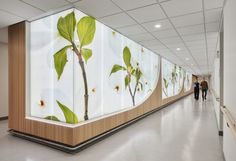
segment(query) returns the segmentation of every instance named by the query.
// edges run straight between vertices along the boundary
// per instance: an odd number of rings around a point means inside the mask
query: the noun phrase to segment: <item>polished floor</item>
[[[218,135],[215,115],[214,113],[213,104],[210,97],[206,102],[199,101],[197,102],[190,96],[189,96],[153,114],[124,129],[102,141],[76,154],[69,154],[34,143],[11,136],[7,132],[7,121],[0,121],[0,161],[223,161],[220,139]]]

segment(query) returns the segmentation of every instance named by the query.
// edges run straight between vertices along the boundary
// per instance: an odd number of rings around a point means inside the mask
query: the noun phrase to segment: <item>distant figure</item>
[[[205,79],[204,77],[202,82],[201,82],[202,96],[203,101],[206,100],[207,93],[208,89],[208,84],[206,80]]]
[[[199,87],[200,85],[198,81],[198,78],[196,78],[196,80],[194,84],[194,97],[197,101],[199,98]]]

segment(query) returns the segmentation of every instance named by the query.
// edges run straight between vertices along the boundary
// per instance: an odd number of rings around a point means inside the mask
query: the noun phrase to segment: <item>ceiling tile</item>
[[[196,50],[190,50],[192,54],[195,58],[198,58],[199,57],[200,59],[201,57],[206,55],[206,50],[204,49],[205,50],[200,50],[194,49]],[[197,56],[197,57],[196,57],[196,56]]]
[[[162,53],[161,55],[166,59],[174,64],[176,64],[174,62],[180,59],[175,55],[171,53],[170,54],[168,53]]]
[[[177,44],[182,43],[182,40],[178,37],[172,37],[168,38],[161,38],[160,41],[165,44],[167,45],[168,44]]]
[[[177,53],[176,55],[182,59],[183,60],[185,60],[185,58],[189,58],[191,56],[187,53]]]
[[[192,51],[197,52],[200,51],[198,52],[206,51],[206,49],[205,44],[202,46],[188,46],[188,48]]]
[[[157,0],[161,3],[162,3],[166,1],[170,1],[168,0]]]
[[[154,4],[154,5],[149,6],[133,10],[129,11],[128,10],[128,14],[132,16],[134,19],[140,23],[142,23],[151,21],[155,20],[162,19],[166,18],[165,14],[162,11],[159,5],[158,4]]]
[[[171,55],[173,55],[169,49],[165,49],[161,50],[156,49],[155,51],[162,56]]]
[[[10,0],[1,0],[1,2],[0,9],[4,11],[8,11],[8,12],[18,16],[19,17],[24,18],[22,19],[27,19],[35,17],[40,15],[45,12],[41,11],[43,10],[38,9],[27,4],[23,2],[16,0],[11,0],[11,4],[9,1]]]
[[[200,52],[198,55],[197,53],[194,57],[198,63],[203,62],[207,62],[206,57],[206,53],[201,54]]]
[[[31,5],[37,8],[40,8],[42,10],[47,11],[54,8],[54,9],[57,8],[64,6],[69,4],[70,3],[64,0],[49,0],[45,1],[39,0],[22,0],[23,2],[27,2],[26,3]]]
[[[150,22],[144,23],[141,25],[143,26],[150,32],[164,30],[168,29],[172,29],[173,28],[171,24],[168,19],[163,19],[165,20],[159,20]],[[156,28],[155,25],[161,25],[161,28]]]
[[[208,32],[206,33],[207,39],[217,39],[217,38],[219,34],[218,32]]]
[[[221,15],[222,9],[223,8],[218,8],[220,9],[215,9],[206,11],[205,14],[205,21],[206,23],[213,22],[220,22]]]
[[[66,0],[69,2],[74,3],[79,1],[81,0]]]
[[[133,26],[129,26],[116,29],[123,34],[126,35],[134,35],[135,34],[146,33],[146,31],[139,25],[131,25]]]
[[[206,32],[218,32],[219,30],[219,23],[217,22],[213,23],[207,23],[206,26]]]
[[[177,32],[178,31],[180,35],[186,35],[195,34],[204,33],[204,25],[202,24],[200,25],[189,26],[187,27],[177,28]]]
[[[164,30],[156,32],[153,32],[153,35],[159,39],[162,38],[174,37],[178,36],[177,32],[173,29],[169,29],[171,30]]]
[[[92,16],[98,18],[114,14],[122,12],[118,7],[109,0],[81,0],[74,4],[76,7],[87,14]]]
[[[118,5],[118,6],[124,10],[129,10],[145,6],[153,4],[158,2],[155,0],[129,0],[127,4],[127,0],[111,0]]]
[[[156,46],[158,46],[162,45],[160,41],[156,40],[147,40],[149,41],[144,41],[138,42],[141,44],[147,47],[148,48]]]
[[[24,20],[24,19],[14,15],[7,12],[5,12],[0,10],[0,28],[1,28],[17,23]]]
[[[173,44],[167,44],[168,48],[172,49],[172,50],[180,53],[180,52],[184,53],[182,52],[187,52],[187,49],[186,49],[184,44],[182,43],[177,43]],[[176,51],[177,48],[180,48],[180,51]]]
[[[148,33],[145,33],[143,34],[129,35],[129,39],[130,38],[133,40],[138,42],[141,41],[154,40],[155,39],[152,35]]]
[[[223,4],[224,0],[204,0],[204,3],[205,9],[209,9],[223,7]]]
[[[166,2],[160,4],[164,9],[168,16],[171,17],[182,15],[189,14],[189,13],[198,12],[202,10],[202,0],[173,0],[169,1]]]
[[[127,15],[124,13],[119,13],[121,14],[117,14],[115,15],[109,16],[99,19],[101,21],[105,24],[113,28],[117,28],[131,25],[135,25],[137,23]]]
[[[200,13],[191,14],[183,16],[175,17],[176,18],[171,18],[171,20],[175,26],[175,27],[179,27],[192,25],[203,24],[203,14],[202,12],[198,12]]]
[[[191,51],[193,55],[194,55],[196,60],[200,60],[204,59],[205,55],[206,57],[206,52],[204,51]]]
[[[203,33],[201,34],[200,34],[186,35],[182,36],[182,39],[186,42],[187,41],[191,41],[204,40],[205,38],[205,34]]]
[[[207,39],[207,43],[210,44],[217,44],[217,39]]]
[[[158,53],[158,52],[162,51],[167,50],[169,51],[170,50],[163,45],[158,45],[150,47],[150,49]]]
[[[208,47],[208,53],[210,53],[214,52],[215,54],[216,50],[216,44],[209,44]]]
[[[192,41],[186,42],[186,44],[188,47],[197,46],[204,46],[206,42],[204,41],[206,40],[201,40],[197,41]]]

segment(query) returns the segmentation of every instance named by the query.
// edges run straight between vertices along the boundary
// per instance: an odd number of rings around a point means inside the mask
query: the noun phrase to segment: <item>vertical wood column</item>
[[[25,22],[22,22],[11,26],[9,26],[8,31],[9,39],[8,37],[9,45],[8,49],[9,55],[9,107],[9,128],[18,130],[24,128],[24,119],[21,117],[25,117],[25,52],[25,45],[26,47],[25,40]]]

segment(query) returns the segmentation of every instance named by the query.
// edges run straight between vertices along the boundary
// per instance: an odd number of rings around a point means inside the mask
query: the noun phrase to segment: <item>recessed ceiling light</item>
[[[194,66],[194,64],[191,64],[191,66]]]
[[[155,27],[156,28],[161,28],[161,25],[160,24],[156,24]]]
[[[177,51],[180,51],[182,49],[180,48],[176,48]]]
[[[190,60],[188,59],[190,58],[185,58],[186,61]]]

